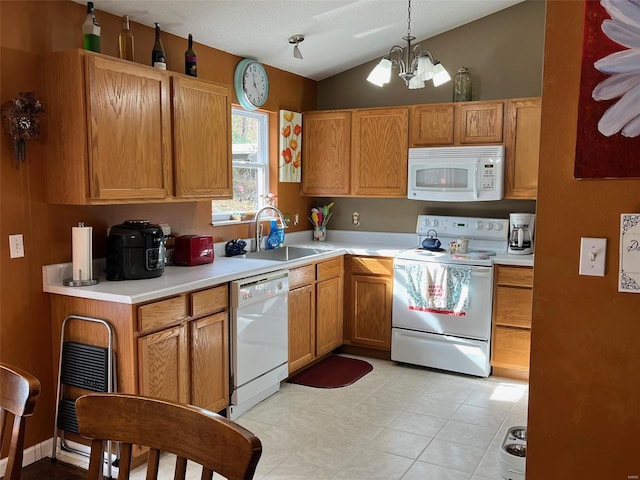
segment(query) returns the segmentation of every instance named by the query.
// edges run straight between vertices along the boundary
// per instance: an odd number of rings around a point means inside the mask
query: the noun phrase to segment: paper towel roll
[[[90,280],[93,278],[92,269],[92,227],[79,226],[77,227],[72,227],[72,259],[73,281],[81,281]]]

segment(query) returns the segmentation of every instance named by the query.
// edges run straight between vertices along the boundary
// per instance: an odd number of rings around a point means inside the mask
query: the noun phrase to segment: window
[[[218,223],[232,220],[236,221],[241,219],[244,214],[257,211],[264,204],[264,200],[269,188],[268,131],[268,114],[259,112],[251,112],[236,108],[232,108],[232,165],[233,199],[212,201],[212,218],[214,223]]]

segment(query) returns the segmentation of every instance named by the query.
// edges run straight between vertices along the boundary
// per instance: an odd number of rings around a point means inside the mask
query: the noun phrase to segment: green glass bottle
[[[188,34],[188,48],[185,52],[185,74],[190,76],[197,77],[197,56],[195,51],[193,48],[193,39],[192,34]]]
[[[453,102],[466,101],[472,101],[472,79],[468,67],[461,67],[458,71],[454,78],[453,87]]]
[[[94,6],[93,2],[87,2],[87,14],[82,26],[83,38],[83,45],[85,50],[100,52],[100,33],[101,29],[95,16]]]

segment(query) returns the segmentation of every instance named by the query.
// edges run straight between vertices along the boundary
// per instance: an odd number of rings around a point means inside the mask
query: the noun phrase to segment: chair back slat
[[[203,467],[203,478],[211,478],[210,472],[216,472],[230,480],[252,480],[261,452],[261,442],[256,436],[239,425],[215,413],[192,406],[152,398],[123,394],[100,394],[84,395],[75,402],[80,434],[91,439],[109,440],[121,443],[120,474],[125,466],[122,448],[126,445],[138,444],[160,452],[172,453],[177,457],[189,460]],[[147,473],[147,480],[158,478],[154,452],[150,458]],[[175,479],[184,478],[176,475],[185,470],[178,464],[175,471]],[[95,480],[99,477],[88,476],[88,480]],[[119,480],[129,478],[118,476]]]
[[[0,450],[4,447],[5,432],[10,422],[12,426],[4,480],[19,480],[21,476],[25,433],[26,417],[33,415],[41,387],[39,380],[34,376],[23,370],[4,363],[0,363]]]

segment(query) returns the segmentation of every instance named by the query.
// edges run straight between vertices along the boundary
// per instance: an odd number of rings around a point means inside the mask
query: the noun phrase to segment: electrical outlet
[[[352,215],[352,224],[355,226],[359,226],[360,224],[360,216],[358,212],[353,212]]]
[[[10,258],[19,258],[24,257],[24,253],[23,234],[16,234],[14,235],[9,235]]]
[[[298,225],[299,223],[299,213],[295,213],[294,216],[294,225]]]

